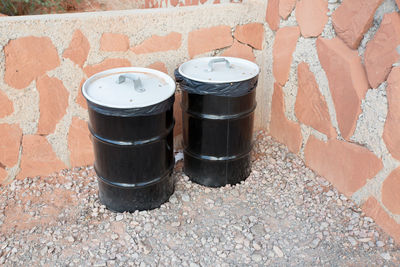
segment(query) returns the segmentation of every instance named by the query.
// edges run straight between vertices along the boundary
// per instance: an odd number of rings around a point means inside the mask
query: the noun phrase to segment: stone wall
[[[361,206],[366,214],[375,219],[380,226],[400,242],[400,84],[400,67],[395,65],[400,59],[400,55],[396,49],[400,44],[400,19],[399,10],[395,0],[344,0],[340,1],[314,0],[269,0],[265,19],[274,33],[271,60],[274,79],[269,126],[269,132],[274,138],[287,145],[290,151],[301,156],[309,167],[328,179],[336,188]]]
[[[86,102],[79,90],[86,79],[97,72],[114,67],[130,66],[149,67],[165,72],[172,76],[175,69],[184,62],[194,57],[216,55],[236,56],[246,58],[263,66],[264,21],[265,7],[261,10],[255,7],[265,4],[258,0],[254,0],[244,4],[203,5],[198,7],[183,7],[175,9],[156,9],[117,11],[90,13],[17,17],[1,17],[0,23],[0,183],[7,183],[15,178],[19,179],[48,174],[59,170],[93,163],[93,154],[87,126],[88,116]],[[260,78],[260,85],[256,125],[259,129],[267,127],[263,109],[267,106],[267,100],[263,95],[263,78]],[[176,142],[179,146],[181,129],[180,96],[179,91],[176,96],[175,111],[176,125],[175,130]]]
[[[303,158],[308,166],[331,181],[336,188],[360,205],[368,216],[372,218],[400,243],[400,136],[399,131],[400,115],[400,67],[393,66],[400,58],[395,48],[400,44],[400,18],[395,0],[268,0],[248,0],[238,4],[203,5],[173,9],[155,9],[11,18],[0,18],[0,182],[6,183],[15,178],[22,179],[27,176],[45,175],[61,169],[90,164],[94,161],[86,123],[88,118],[84,99],[80,93],[82,82],[94,73],[111,67],[128,66],[142,66],[155,68],[171,74],[183,62],[198,56],[221,55],[238,56],[257,62],[262,70],[257,91],[256,129],[265,129],[277,140],[287,145],[288,149]],[[178,91],[175,108],[177,144],[181,130],[179,105],[180,96]]]

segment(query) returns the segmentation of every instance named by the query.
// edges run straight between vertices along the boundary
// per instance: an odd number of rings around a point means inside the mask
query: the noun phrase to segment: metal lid
[[[115,68],[98,73],[92,76],[83,84],[82,93],[86,99],[94,103],[105,107],[126,109],[129,108],[139,108],[154,105],[164,101],[173,95],[175,91],[175,83],[173,79],[165,73],[153,69],[134,67],[126,67],[124,68]]]
[[[179,68],[179,73],[183,76],[189,79],[201,82],[210,83],[227,83],[244,81],[253,78],[259,74],[260,68],[254,63],[244,59],[232,57],[203,57],[201,58],[197,58],[184,63]]]

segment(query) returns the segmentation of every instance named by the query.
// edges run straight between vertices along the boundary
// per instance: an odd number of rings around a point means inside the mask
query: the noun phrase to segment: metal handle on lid
[[[133,81],[134,85],[134,89],[138,92],[140,93],[145,91],[145,89],[143,87],[142,82],[138,76],[131,74],[123,74],[118,77],[117,84],[120,84],[126,81],[126,79],[129,79]]]
[[[231,64],[230,63],[227,59],[223,58],[214,58],[216,59],[211,59],[208,64],[208,71],[210,72],[214,71],[213,65],[214,63],[225,62],[225,66],[228,68],[231,68]]]

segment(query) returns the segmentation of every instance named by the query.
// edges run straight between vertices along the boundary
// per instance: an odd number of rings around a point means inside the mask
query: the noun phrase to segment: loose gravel
[[[259,132],[253,155],[253,170],[248,179],[239,185],[220,188],[208,188],[192,183],[182,171],[182,160],[175,167],[176,190],[169,202],[154,210],[130,213],[114,213],[107,210],[98,200],[96,175],[92,167],[77,168],[46,177],[27,178],[0,189],[0,265],[11,266],[120,266],[314,266],[328,265],[333,266],[400,266],[400,247],[376,226],[373,220],[365,215],[353,202],[337,192],[330,183],[307,168],[299,158],[264,134]]]

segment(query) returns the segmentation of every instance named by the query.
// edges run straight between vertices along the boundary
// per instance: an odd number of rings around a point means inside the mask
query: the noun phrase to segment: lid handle
[[[142,82],[139,77],[133,74],[123,74],[119,75],[117,80],[117,84],[120,84],[126,81],[126,79],[129,79],[133,81],[134,87],[135,90],[140,93],[144,92],[145,90],[143,87]]]
[[[214,71],[213,64],[221,62],[225,62],[225,66],[228,68],[231,68],[231,64],[230,63],[227,59],[223,58],[214,58],[216,59],[211,59],[208,64],[208,71],[210,72]]]

